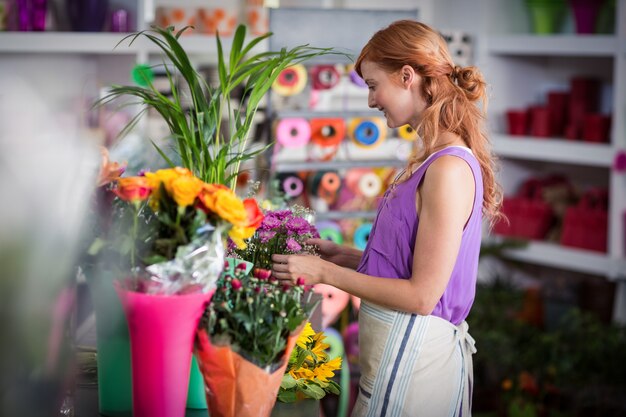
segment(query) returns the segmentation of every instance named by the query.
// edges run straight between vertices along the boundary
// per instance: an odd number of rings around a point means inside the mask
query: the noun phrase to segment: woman
[[[494,177],[494,163],[482,125],[486,100],[484,79],[475,67],[455,67],[442,36],[425,24],[407,20],[396,22],[376,33],[360,52],[355,67],[369,87],[368,106],[383,111],[390,129],[409,124],[419,133],[421,147],[387,192],[380,206],[364,253],[323,240],[310,241],[319,245],[321,256],[274,255],[273,273],[278,279],[295,282],[300,277],[308,284],[324,283],[335,286],[362,299],[359,320],[359,335],[361,370],[360,389],[353,416],[467,416],[471,415],[472,359],[474,344],[465,321],[474,299],[483,216],[493,221],[498,215],[501,196]],[[483,111],[475,104],[482,99]]]

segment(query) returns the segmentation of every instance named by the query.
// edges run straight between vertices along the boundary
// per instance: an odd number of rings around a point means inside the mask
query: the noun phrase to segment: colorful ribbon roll
[[[354,69],[354,65],[353,64],[346,66],[346,70],[349,74],[349,78],[352,83],[356,86],[362,88],[366,88],[368,87],[364,80],[362,79]]]
[[[417,139],[417,134],[415,130],[409,125],[408,124],[402,126],[398,128],[398,133],[399,137],[405,140],[409,141],[413,141]]]
[[[296,148],[304,146],[309,142],[311,135],[311,128],[308,120],[301,118],[287,118],[279,121],[276,130],[276,137],[278,142],[283,146],[287,148]]]
[[[311,71],[312,85],[313,90],[327,90],[332,88],[338,84],[341,76],[339,72],[334,65],[319,65],[314,67],[313,67]]]
[[[356,118],[351,120],[349,127],[349,135],[351,139],[357,146],[369,148],[380,144],[386,138],[386,129],[382,122],[377,118],[361,119],[363,118]]]
[[[352,193],[356,195],[360,195],[361,193],[359,187],[359,181],[364,174],[374,172],[369,168],[352,168],[346,172],[343,179],[345,184]]]
[[[331,221],[324,221],[318,222],[315,225],[322,239],[333,241],[334,243],[341,244],[343,243],[344,239],[340,226],[336,223]]]
[[[360,225],[355,231],[353,237],[353,243],[356,248],[360,250],[364,250],[367,244],[372,228],[372,223],[367,222]]]
[[[375,197],[379,195],[382,189],[382,181],[380,177],[373,172],[364,173],[359,179],[358,184],[358,190],[360,195],[371,198]]]
[[[317,171],[312,177],[310,185],[310,190],[311,194],[324,200],[329,204],[333,202],[337,196],[341,184],[341,180],[337,172],[331,171]]]
[[[324,147],[336,146],[342,141],[345,136],[345,132],[346,128],[344,119],[340,118],[315,118],[310,120],[311,134],[311,142],[319,146]]]
[[[280,190],[289,198],[294,198],[298,197],[303,193],[304,189],[304,182],[299,176],[294,173],[284,173],[286,174],[281,174],[278,178]]]
[[[271,89],[281,96],[290,96],[298,94],[303,91],[307,82],[307,72],[305,67],[301,64],[296,64],[286,68],[281,72],[273,83]]]

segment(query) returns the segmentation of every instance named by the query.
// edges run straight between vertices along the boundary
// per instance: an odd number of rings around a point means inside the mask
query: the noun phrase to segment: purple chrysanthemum
[[[272,230],[259,230],[258,232],[258,236],[261,243],[266,243],[276,235],[276,231]]]
[[[292,252],[296,253],[301,251],[302,247],[296,240],[292,238],[288,238],[286,241],[286,246],[289,251]]]
[[[310,232],[310,226],[308,222],[304,219],[299,217],[293,217],[288,219],[285,225],[288,231],[295,233],[299,235],[305,234]]]
[[[271,213],[274,217],[281,221],[293,216],[291,210],[279,210]]]
[[[270,214],[266,215],[263,220],[260,226],[261,231],[262,230],[271,230],[279,228],[281,226],[282,222],[280,219],[270,213]]]

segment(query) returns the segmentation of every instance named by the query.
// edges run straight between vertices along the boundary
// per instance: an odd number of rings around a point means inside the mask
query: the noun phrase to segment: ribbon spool
[[[287,148],[296,148],[304,146],[309,142],[311,135],[311,128],[309,122],[303,118],[287,118],[281,120],[278,124],[276,130],[276,137],[278,142],[283,146]]]
[[[312,85],[313,90],[327,90],[332,88],[338,84],[341,76],[338,70],[334,66],[330,65],[320,65],[313,67],[311,71]]]
[[[353,237],[353,242],[355,247],[360,250],[364,250],[367,244],[372,228],[372,223],[367,222],[360,225],[355,231]]]
[[[379,119],[366,119],[356,118],[351,121],[349,127],[349,135],[352,141],[359,147],[370,148],[378,145],[383,142],[386,136],[386,130]]]
[[[407,124],[402,126],[398,128],[398,133],[399,137],[405,140],[410,141],[415,141],[417,138],[417,133],[411,126]]]
[[[342,141],[345,136],[345,132],[346,128],[344,119],[340,118],[315,118],[310,120],[311,134],[311,142],[322,147],[326,147],[337,146]]]
[[[375,197],[379,195],[382,189],[382,181],[380,177],[373,172],[369,172],[363,174],[358,181],[358,193],[363,196],[371,198]]]
[[[354,65],[353,64],[346,66],[346,70],[348,71],[351,83],[358,87],[362,88],[366,88],[368,87],[364,80],[362,79],[354,69]]]
[[[286,68],[281,72],[273,83],[271,89],[281,96],[292,96],[302,92],[307,82],[307,72],[305,67],[301,64],[296,64]]]
[[[304,183],[302,179],[297,175],[293,173],[286,173],[278,176],[279,185],[280,189],[287,197],[292,198],[296,198],[300,196],[304,191]]]
[[[331,171],[318,171],[312,177],[310,189],[311,194],[324,200],[329,204],[333,202],[337,196],[341,184],[341,180],[337,172]]]
[[[361,195],[359,187],[359,181],[363,175],[374,172],[369,168],[353,168],[345,172],[343,180],[347,187],[353,194],[357,195]]]
[[[323,221],[321,222],[317,222],[315,226],[316,226],[320,235],[320,238],[328,240],[341,245],[344,241],[343,235],[340,227],[337,223],[330,221]]]

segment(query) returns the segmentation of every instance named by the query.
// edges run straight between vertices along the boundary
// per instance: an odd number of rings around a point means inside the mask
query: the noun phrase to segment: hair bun
[[[484,96],[486,84],[480,71],[474,66],[463,67],[455,66],[453,72],[453,76],[455,79],[458,86],[463,89],[468,100],[473,101],[479,100]]]

